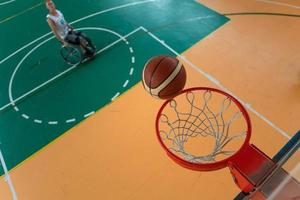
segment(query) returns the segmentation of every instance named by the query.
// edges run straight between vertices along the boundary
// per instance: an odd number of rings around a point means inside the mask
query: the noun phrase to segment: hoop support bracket
[[[264,179],[272,170],[275,166],[275,162],[265,154],[252,144],[250,144],[239,154],[235,157],[234,157],[232,161],[227,164],[233,177],[235,182],[238,186],[243,192],[250,192],[261,183]]]

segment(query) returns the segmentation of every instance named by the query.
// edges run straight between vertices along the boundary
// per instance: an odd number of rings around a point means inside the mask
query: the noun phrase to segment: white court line
[[[130,49],[130,53],[133,53],[134,52],[132,47],[128,48]]]
[[[120,92],[116,93],[115,96],[110,100],[113,101],[120,95],[120,94]]]
[[[76,121],[76,119],[74,118],[72,119],[66,120],[66,123],[71,123]]]
[[[52,34],[51,33],[51,32],[48,33],[40,37],[24,46],[19,49],[2,60],[0,61],[0,65],[5,62],[12,57],[26,48],[38,41]]]
[[[84,118],[86,118],[94,114],[96,112],[94,111],[93,111],[89,113],[84,115]]]
[[[300,6],[297,6],[285,3],[279,2],[272,0],[255,0],[258,1],[267,3],[272,4],[283,6],[297,9],[300,9]]]
[[[48,124],[51,125],[57,125],[59,123],[56,121],[49,121]]]
[[[11,0],[9,1],[5,1],[7,2],[0,3],[0,6],[8,4],[13,2],[17,0]]]
[[[129,80],[125,80],[127,81],[123,84],[123,88],[127,87],[127,86],[129,82]]]
[[[48,123],[48,124],[53,125],[55,125],[59,123],[56,121],[51,121],[49,122]]]
[[[22,117],[26,119],[29,119],[29,116],[25,114],[22,114]]]
[[[125,4],[120,6],[117,6],[112,8],[97,12],[79,19],[72,22],[70,22],[70,25],[74,24],[89,18],[105,13],[112,11],[114,11],[120,9],[137,5],[142,4],[149,3],[157,1],[158,0],[147,0],[145,1],[140,1],[132,3]],[[0,65],[5,62],[12,57],[21,51],[38,41],[52,34],[52,32],[48,32],[48,33],[27,44],[22,47],[2,60],[0,61]]]
[[[48,84],[67,73],[72,70],[78,66],[78,64],[69,68],[61,73],[57,75],[45,82],[33,89],[24,94],[19,97],[15,99],[12,98],[11,90],[8,91],[10,91],[9,95],[11,102],[7,104],[0,108],[0,111],[2,111],[8,107],[18,102],[24,98],[30,95],[41,88]],[[102,52],[115,45],[121,41],[124,41],[125,39],[126,38],[140,30],[141,30],[141,27],[139,27],[128,34],[124,36],[122,36],[119,34],[110,30],[102,28],[96,28],[99,29],[104,30],[110,32],[111,32],[121,38],[103,48],[96,53],[98,54]],[[53,38],[54,38],[54,36],[42,42],[34,48],[28,53],[28,55],[34,50],[40,46]],[[81,30],[90,29],[94,27],[88,27],[86,28],[79,29],[77,30]],[[9,88],[13,87],[12,86],[12,81],[10,81]],[[15,70],[12,76],[13,78],[17,70]],[[22,60],[21,62],[27,57],[25,56]]]
[[[42,123],[42,120],[35,119],[34,122],[40,124]]]
[[[183,22],[198,21],[202,19],[214,18],[216,16],[210,15],[206,15],[208,16],[201,16],[192,18],[182,21]]]
[[[73,24],[79,22],[88,18],[94,17],[94,16],[108,12],[116,10],[123,8],[137,5],[142,4],[149,3],[157,1],[158,0],[148,0],[144,1],[140,1],[126,4],[119,6],[118,6],[108,9],[98,12],[95,13],[79,19],[72,22],[69,24]]]
[[[134,70],[133,66],[130,70],[130,73],[128,74],[133,75]]]
[[[4,159],[1,149],[0,151],[0,158],[1,164],[3,168],[5,176],[5,180],[6,180],[9,186],[9,188],[13,196],[13,200],[17,200],[18,199],[12,182],[10,178],[9,173]]]
[[[224,86],[215,78],[204,71],[199,67],[193,64],[193,63],[183,56],[182,56],[168,45],[167,44],[152,33],[147,30],[146,28],[142,27],[141,27],[144,31],[148,33],[151,37],[164,46],[177,56],[187,63],[193,68],[204,76],[220,88],[224,91],[230,94],[236,98],[239,101],[248,109],[258,116],[261,119],[271,126],[273,128],[276,130],[285,137],[289,139],[291,138],[288,133],[284,131],[280,128],[277,126],[263,115],[261,114],[253,108],[252,109],[251,105],[246,103],[236,96],[228,89]]]

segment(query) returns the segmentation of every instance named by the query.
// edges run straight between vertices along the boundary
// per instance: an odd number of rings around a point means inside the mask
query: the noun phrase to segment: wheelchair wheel
[[[61,55],[66,62],[71,65],[75,65],[81,63],[83,59],[83,56],[81,50],[79,48],[70,45],[62,47],[60,51]]]

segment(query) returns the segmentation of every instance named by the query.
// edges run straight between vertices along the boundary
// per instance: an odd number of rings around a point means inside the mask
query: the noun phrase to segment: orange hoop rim
[[[229,162],[234,162],[234,158],[237,156],[245,149],[249,146],[250,138],[251,138],[252,128],[250,118],[248,113],[244,107],[236,98],[229,94],[225,92],[215,88],[205,87],[194,87],[182,91],[175,97],[171,99],[165,101],[164,103],[159,110],[158,115],[157,113],[155,128],[156,126],[156,134],[160,144],[166,152],[168,156],[178,164],[186,168],[199,171],[211,171],[216,170],[227,167]],[[168,104],[172,100],[178,96],[188,92],[196,91],[200,91],[198,90],[205,90],[215,92],[223,95],[230,98],[235,104],[241,112],[243,116],[246,121],[247,127],[246,136],[244,142],[238,150],[232,155],[225,159],[211,163],[198,163],[190,162],[181,158],[173,153],[168,148],[164,143],[160,135],[159,124],[159,120],[161,115],[164,110],[164,109]]]

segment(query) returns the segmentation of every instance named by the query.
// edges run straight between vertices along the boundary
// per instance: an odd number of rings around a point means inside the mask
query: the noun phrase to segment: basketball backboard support
[[[249,200],[247,199],[256,200],[300,200],[300,153],[299,149],[300,143],[300,129],[288,142],[272,159],[276,163],[276,167],[269,173],[264,176],[261,182],[252,192],[248,193],[244,193],[242,192],[235,197],[234,200]]]

